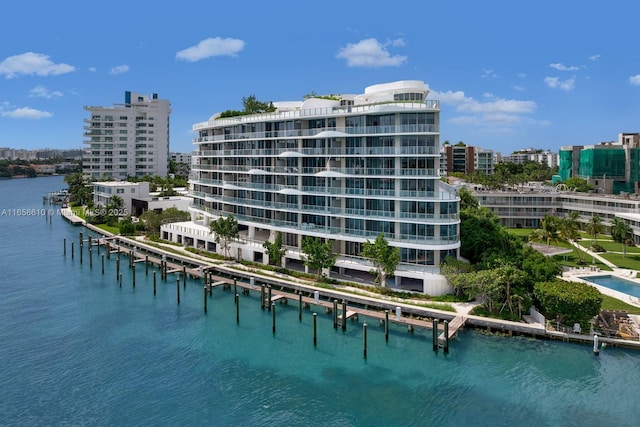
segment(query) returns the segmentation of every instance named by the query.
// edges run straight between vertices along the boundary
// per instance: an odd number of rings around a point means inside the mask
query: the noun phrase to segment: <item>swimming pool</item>
[[[611,275],[601,275],[597,276],[584,276],[579,278],[584,280],[619,292],[639,298],[640,298],[640,284],[635,282]]]

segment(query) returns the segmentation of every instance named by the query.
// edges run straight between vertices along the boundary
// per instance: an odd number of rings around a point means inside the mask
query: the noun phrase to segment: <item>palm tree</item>
[[[579,220],[580,216],[578,212],[572,211],[567,217],[563,218],[560,222],[560,234],[562,239],[567,241],[572,244],[576,252],[578,259],[578,264],[583,264],[582,255],[582,250],[579,249],[575,243],[579,236],[579,231],[580,225]]]
[[[559,218],[549,215],[545,215],[540,224],[540,228],[535,230],[530,234],[529,239],[531,241],[543,242],[550,246],[551,241],[556,242],[560,239]]]
[[[613,221],[611,229],[611,235],[614,241],[622,243],[623,253],[623,257],[626,257],[626,246],[630,241],[632,242],[631,234],[632,232],[631,227],[625,222],[619,218],[615,217]]]
[[[587,233],[591,234],[594,239],[594,244],[591,246],[598,247],[597,240],[597,234],[602,232],[602,219],[597,215],[593,215],[590,220],[587,224],[586,229]]]

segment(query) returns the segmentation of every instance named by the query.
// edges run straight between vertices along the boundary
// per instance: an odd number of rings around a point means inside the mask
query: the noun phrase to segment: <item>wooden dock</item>
[[[466,321],[466,316],[457,316],[449,322],[448,327],[448,335],[447,339],[450,339],[455,336],[459,329],[465,325]],[[444,331],[438,337],[439,340],[445,340]]]

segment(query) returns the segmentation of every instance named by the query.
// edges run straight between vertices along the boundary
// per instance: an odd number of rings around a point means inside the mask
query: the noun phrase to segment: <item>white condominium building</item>
[[[194,124],[193,128],[197,133],[191,185],[194,202],[192,209],[192,235],[184,223],[164,225],[162,237],[220,251],[211,241],[213,236],[207,234],[209,223],[219,217],[234,216],[240,225],[241,239],[234,243],[234,256],[252,261],[268,263],[262,244],[280,232],[287,250],[285,263],[288,268],[301,268],[301,238],[308,236],[330,240],[339,258],[329,275],[366,277],[373,264],[360,256],[364,240],[373,241],[382,232],[390,245],[400,248],[401,261],[390,284],[399,288],[419,290],[436,296],[449,291],[445,280],[439,273],[439,264],[448,256],[457,257],[459,250],[459,198],[453,188],[439,179],[439,101],[426,99],[429,88],[421,81],[399,81],[367,87],[363,94],[314,97],[298,102],[274,103],[276,112],[219,119],[217,114],[205,122]]]
[[[112,107],[85,106],[84,108],[91,113],[91,117],[85,120],[84,132],[86,148],[83,158],[83,173],[94,179],[109,178],[123,180],[130,176],[138,177],[148,175],[167,176],[169,159],[169,118],[171,110],[169,101],[158,99],[157,93],[150,97],[126,91],[124,104],[116,104]]]

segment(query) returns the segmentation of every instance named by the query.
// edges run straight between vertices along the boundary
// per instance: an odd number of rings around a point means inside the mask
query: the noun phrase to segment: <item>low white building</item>
[[[133,212],[132,203],[133,199],[150,199],[149,188],[149,182],[139,182],[135,183],[123,181],[109,181],[105,182],[93,182],[93,198],[94,206],[98,206],[105,207],[113,196],[119,196],[123,201],[123,207],[122,211],[123,215],[117,216],[125,216],[129,215]]]

